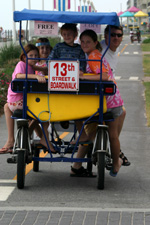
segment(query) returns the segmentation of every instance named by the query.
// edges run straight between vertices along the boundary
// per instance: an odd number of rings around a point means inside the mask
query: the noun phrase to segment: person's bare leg
[[[113,121],[109,122],[107,122],[108,128],[109,136],[111,151],[113,162],[113,171],[114,173],[118,172],[122,164],[122,160],[119,158],[120,150],[120,144],[118,132],[118,128],[120,119],[119,117],[117,118]]]
[[[84,129],[84,127],[80,137],[79,142],[84,142],[89,141],[89,138],[86,133]],[[77,121],[75,122],[78,132],[79,133],[80,133],[83,125],[83,122],[81,121]],[[75,140],[70,143],[71,144],[76,144],[76,143],[78,139],[78,136]]]
[[[13,147],[14,143],[14,120],[10,117],[12,116],[12,112],[10,110],[8,106],[8,104],[7,102],[4,106],[5,120],[6,118],[6,124],[8,132],[8,137],[6,142],[2,149],[0,149],[0,151],[4,151],[6,148],[6,150],[12,147]]]
[[[49,134],[47,130],[49,125],[49,123],[47,122],[43,123],[42,123],[45,134],[48,141],[48,142],[51,152],[55,152],[54,153],[56,152],[52,144],[49,140]],[[43,133],[40,141],[40,143],[43,145],[47,148],[48,148],[44,135]]]
[[[38,137],[42,138],[42,130],[39,124],[38,120],[33,120],[29,121],[29,131],[31,136],[33,132],[33,131],[34,129]]]
[[[79,145],[78,151],[76,157],[77,158],[84,158],[87,153],[88,149],[88,147],[87,146]],[[72,167],[76,169],[80,169],[82,165],[82,162],[74,162]],[[73,174],[72,170],[71,173],[72,174]]]
[[[117,118],[119,119],[118,124],[118,137],[120,135],[123,125],[126,114],[126,110],[123,106],[123,110],[122,114]]]

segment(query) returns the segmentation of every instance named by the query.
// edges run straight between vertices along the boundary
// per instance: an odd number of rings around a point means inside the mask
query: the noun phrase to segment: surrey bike
[[[13,116],[13,118],[17,120],[17,130],[12,155],[7,161],[10,163],[17,163],[17,187],[20,189],[24,188],[25,182],[25,172],[26,164],[33,162],[33,171],[39,171],[39,162],[86,162],[88,170],[92,171],[92,164],[97,165],[98,180],[97,189],[104,189],[105,167],[107,168],[111,160],[108,143],[108,135],[107,126],[103,124],[103,121],[111,119],[107,113],[106,95],[113,95],[116,91],[116,86],[112,81],[106,82],[102,81],[102,73],[101,76],[100,81],[79,81],[79,60],[73,60],[68,61],[62,60],[51,60],[49,63],[49,76],[46,83],[42,84],[33,79],[27,79],[27,73],[26,75],[26,79],[17,79],[11,82],[11,87],[13,91],[23,93],[23,111],[16,110]],[[118,17],[116,13],[92,13],[70,12],[44,11],[23,9],[25,10],[14,12],[14,21],[20,23],[20,34],[19,36],[21,48],[24,49],[21,40],[22,21],[26,21],[30,20],[39,21],[68,23],[100,24],[119,25]],[[30,119],[34,119],[38,121],[41,126],[46,141],[48,144],[42,124],[43,122],[48,121],[52,124],[51,135],[51,141],[55,149],[58,153],[57,155],[53,155],[50,148],[43,151],[48,151],[48,156],[44,157],[39,156],[41,147],[37,145],[35,140],[30,138],[29,131],[28,122]],[[98,122],[96,137],[93,146],[89,145],[89,153],[87,158],[75,158],[75,152],[77,151],[80,137],[83,129],[86,123]],[[75,137],[77,131],[75,128],[70,141],[65,141],[59,137],[55,124],[59,122],[70,121],[73,125],[75,120],[83,120],[83,126],[76,143],[73,147],[70,143]],[[70,77],[69,84],[58,84],[53,77],[60,76],[60,74],[56,74],[56,68],[61,68],[62,63],[65,64]],[[28,57],[26,63],[28,66]],[[67,68],[73,68],[71,71]]]

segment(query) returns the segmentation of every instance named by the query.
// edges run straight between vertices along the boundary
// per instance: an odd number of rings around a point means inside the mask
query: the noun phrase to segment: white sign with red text
[[[48,81],[48,90],[55,91],[79,91],[79,62],[77,61],[69,61],[63,60],[59,61],[54,60],[50,60],[49,62]]]

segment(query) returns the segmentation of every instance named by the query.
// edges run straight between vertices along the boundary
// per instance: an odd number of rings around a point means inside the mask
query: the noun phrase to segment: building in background
[[[149,16],[149,17],[141,17],[141,26],[142,26],[144,30],[149,29],[150,29],[150,5],[150,0],[128,0],[127,3],[127,9],[132,8],[130,7],[134,6],[138,8],[143,12],[148,14]]]

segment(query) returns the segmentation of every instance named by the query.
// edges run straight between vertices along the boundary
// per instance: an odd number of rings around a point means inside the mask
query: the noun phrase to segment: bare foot
[[[56,153],[56,152],[51,142],[49,140],[49,146],[52,153]],[[47,148],[49,147],[47,145],[46,142],[41,139],[40,144],[41,144]]]
[[[122,159],[120,159],[119,157],[118,162],[117,164],[113,164],[113,171],[114,173],[118,173],[121,167],[123,162]]]

